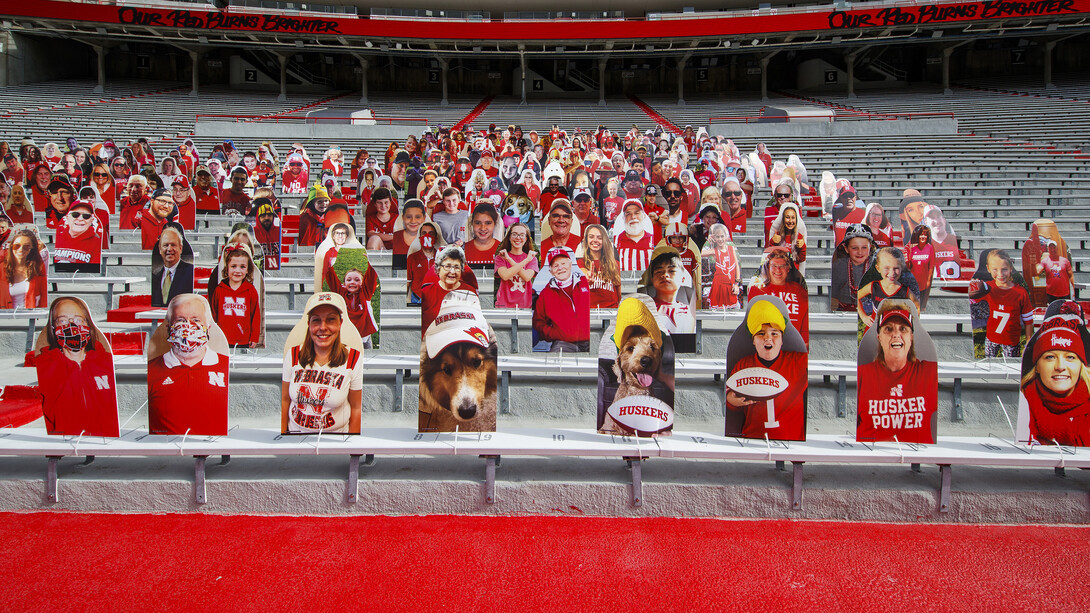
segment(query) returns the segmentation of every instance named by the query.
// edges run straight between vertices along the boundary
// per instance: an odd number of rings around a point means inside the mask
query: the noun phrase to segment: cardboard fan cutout
[[[674,423],[674,393],[675,387],[673,342],[670,335],[662,333],[652,311],[655,302],[647,295],[629,297],[622,301],[617,312],[617,323],[606,331],[599,345],[598,377],[597,430],[602,434],[652,436],[671,433]]]
[[[253,202],[255,214],[252,229],[256,243],[260,246],[263,253],[263,270],[279,270],[281,262],[282,234],[282,227],[281,220],[271,202],[266,198],[258,198]]]
[[[214,318],[232,347],[264,348],[265,342],[265,288],[262,274],[246,244],[233,243],[226,245],[220,257],[219,263],[209,281],[208,298],[211,305]]]
[[[1054,298],[1073,297],[1073,271],[1070,253],[1053,220],[1039,219],[1031,227],[1031,232],[1022,249],[1022,272],[1028,284],[1034,306],[1038,307],[1047,306]]]
[[[762,258],[762,262],[748,289],[748,300],[767,295],[776,296],[786,304],[792,325],[801,335],[805,344],[809,346],[809,310],[807,285],[802,273],[797,267],[794,259],[787,249],[773,247],[766,250]]]
[[[43,397],[43,412],[48,433],[57,435],[119,437],[118,406],[112,349],[106,337],[96,326],[86,303],[80,298],[63,296],[55,299],[51,305],[46,326],[38,336],[34,347],[35,363],[40,391]]]
[[[424,223],[429,220],[424,203],[418,199],[408,199],[404,205],[394,225],[392,256],[392,266],[394,271],[401,271],[406,269],[408,252],[412,244],[418,239],[420,230]]]
[[[57,272],[70,272],[99,273],[101,269],[101,258],[104,230],[92,202],[80,200],[72,204],[56,227],[55,248],[53,256],[54,267]]]
[[[858,334],[860,339],[873,324],[877,309],[883,301],[890,299],[909,300],[919,311],[920,293],[916,279],[907,266],[905,252],[896,248],[888,247],[879,249],[873,260],[873,265],[862,277],[857,294]]]
[[[615,249],[604,226],[597,224],[591,224],[584,230],[583,239],[576,253],[577,261],[581,271],[587,278],[590,291],[590,309],[615,309],[619,305],[622,288],[622,281]]]
[[[48,306],[48,250],[40,238],[36,226],[25,224],[21,224],[9,229],[3,240],[0,259],[0,309],[40,309]],[[15,274],[9,275],[7,271],[9,264]]]
[[[590,306],[589,283],[577,265],[574,254],[570,249],[558,247],[549,251],[545,256],[545,265],[533,280],[534,300],[532,328],[533,352],[590,352]]]
[[[905,443],[934,444],[937,436],[937,360],[935,348],[928,333],[921,325],[915,305],[908,300],[888,299],[878,306],[874,324],[862,339],[857,356],[857,428],[856,437],[858,441],[895,441]]]
[[[147,384],[150,433],[156,434],[220,436],[228,432],[229,368],[228,341],[215,321],[206,297],[191,293],[181,293],[168,302],[166,317],[149,339]]]
[[[959,279],[961,275],[960,255],[957,238],[953,228],[937,205],[928,203],[914,190],[910,190],[910,194],[900,201],[900,217],[906,256],[916,261],[931,251],[934,257],[934,276],[943,279]],[[919,283],[922,290],[930,290],[930,280],[926,283]],[[926,227],[926,231],[915,233],[918,226]],[[926,235],[926,245],[924,240],[922,235]],[[916,255],[918,250],[924,255]]]
[[[539,269],[537,253],[530,228],[521,222],[517,222],[507,229],[507,234],[500,245],[494,258],[494,284],[495,292],[494,303],[497,308],[515,308],[528,309],[532,307],[532,282]]]
[[[806,440],[808,373],[808,358],[806,346],[801,336],[791,323],[786,305],[776,296],[760,296],[749,304],[743,321],[731,337],[727,349],[726,414],[725,435],[733,437],[781,440]]]
[[[381,294],[378,275],[369,262],[366,251],[356,238],[353,229],[346,224],[338,223],[330,228],[324,241],[318,247],[315,254],[315,287],[320,287],[322,291],[331,291],[341,295],[345,301],[349,319],[360,334],[365,348],[377,348],[379,344],[379,329]]]
[[[421,225],[418,238],[414,240],[409,247],[406,262],[406,273],[407,279],[406,290],[406,303],[410,306],[417,306],[421,304],[421,298],[425,281],[434,271],[434,261],[436,256],[446,245],[438,226],[433,221],[426,221]]]
[[[1022,358],[1021,373],[1021,386],[1016,436],[1020,442],[1067,446],[1090,446],[1090,372],[1087,368],[1087,349],[1090,345],[1090,338],[1085,321],[1085,314],[1079,304],[1073,301],[1056,300],[1048,306],[1042,326],[1029,340]]]
[[[419,432],[494,432],[496,428],[498,349],[494,331],[484,318],[478,296],[471,291],[457,290],[446,294],[443,298],[437,315],[424,332],[421,340],[419,398]]]
[[[319,292],[308,298],[302,317],[289,334],[284,346],[284,364],[282,376],[281,431],[285,434],[303,434],[326,433],[359,434],[361,430],[363,363],[363,345],[359,333],[349,320],[349,313],[343,298],[334,292]]]
[[[697,292],[694,286],[694,278],[684,265],[678,250],[671,246],[664,245],[655,249],[652,255],[650,264],[639,280],[637,291],[652,298],[654,306],[654,313],[661,330],[672,337],[675,351],[679,353],[693,353],[696,349],[696,324]]]
[[[636,198],[629,198],[623,203],[621,212],[614,221],[613,230],[613,238],[619,264],[622,271],[644,271],[654,250],[655,240],[653,222],[644,210],[644,204]]]
[[[981,253],[979,263],[970,284],[968,294],[973,334],[974,358],[1021,357],[1023,343],[1033,334],[1034,308],[1022,275],[1018,273],[1012,260],[1005,250],[987,249]]]
[[[188,242],[180,225],[171,222],[164,227],[151,254],[151,264],[152,274],[151,279],[152,293],[151,306],[164,307],[176,296],[194,292],[194,279],[193,250]]]
[[[739,258],[726,225],[716,223],[709,231],[709,237],[701,252],[701,271],[702,275],[701,292],[702,307],[706,309],[721,310],[732,310],[741,308],[742,285]]]

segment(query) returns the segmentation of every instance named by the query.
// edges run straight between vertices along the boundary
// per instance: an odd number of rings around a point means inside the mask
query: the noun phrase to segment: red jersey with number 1
[[[767,368],[783,376],[788,382],[788,389],[768,401],[758,401],[747,407],[740,409],[746,413],[741,435],[746,438],[764,439],[766,435],[771,440],[793,440],[802,441],[806,439],[806,391],[808,387],[808,357],[806,353],[783,351],[770,366],[765,366],[754,353],[740,359],[734,366],[732,374],[746,368]],[[728,403],[727,410],[734,410]]]

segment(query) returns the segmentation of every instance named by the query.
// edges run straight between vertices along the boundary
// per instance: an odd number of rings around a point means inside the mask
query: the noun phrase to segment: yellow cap
[[[786,323],[783,315],[778,308],[769,301],[765,300],[757,300],[749,310],[747,321],[747,327],[751,335],[757,334],[762,328],[763,324],[769,324],[781,331],[785,331]]]
[[[622,301],[618,308],[616,329],[612,338],[619,349],[627,338],[630,327],[638,326],[648,331],[658,347],[662,345],[662,335],[654,316],[644,302],[634,297],[629,297]]]

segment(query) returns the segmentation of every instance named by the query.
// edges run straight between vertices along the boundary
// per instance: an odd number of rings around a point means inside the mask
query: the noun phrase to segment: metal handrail
[[[835,114],[831,115],[823,114],[797,114],[778,116],[769,115],[751,116],[722,116],[709,118],[709,123],[757,123],[761,120],[772,119],[824,119],[830,122],[838,120],[893,120],[943,117],[952,119],[956,117],[955,113],[947,111],[948,112],[920,112],[898,113],[868,113],[860,112]]]
[[[378,117],[328,116],[284,115],[239,115],[217,114],[197,114],[194,121],[221,119],[231,119],[238,123],[251,121],[256,122],[288,123],[320,123],[324,121],[341,121],[345,120],[354,121],[374,121],[378,123],[392,124],[397,123],[417,123],[428,124],[428,119],[419,117]]]

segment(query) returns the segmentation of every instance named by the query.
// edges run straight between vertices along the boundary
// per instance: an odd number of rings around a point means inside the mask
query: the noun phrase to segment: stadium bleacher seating
[[[1012,95],[984,82],[967,83],[945,98],[928,85],[894,92],[867,92],[855,98],[823,96],[818,102],[872,113],[953,112],[961,132],[950,136],[776,137],[733,139],[744,153],[763,141],[778,161],[796,153],[807,166],[811,184],[826,170],[851,180],[862,200],[895,209],[904,188],[915,188],[944,211],[973,259],[982,248],[1005,247],[1018,262],[1029,224],[1041,217],[1055,217],[1071,249],[1082,249],[1090,236],[1090,157],[1081,153],[1088,144],[1082,123],[1088,88],[1062,82],[1059,91],[1028,88],[1005,82],[1002,88],[1035,95]],[[206,87],[195,100],[177,82],[112,82],[108,94],[91,95],[89,82],[57,82],[0,89],[0,135],[15,147],[23,137],[60,144],[73,135],[84,147],[108,137],[120,143],[146,135],[160,155],[192,132],[196,114],[281,115],[326,99],[323,108],[358,110],[353,96],[294,95],[279,103],[273,96]],[[975,365],[966,325],[968,308],[964,294],[935,290],[925,323],[937,338],[943,367],[940,436],[984,436],[1008,430],[1004,415],[1017,401],[1017,364]],[[531,355],[526,314],[492,320],[501,337],[507,412],[500,427],[575,428],[593,426],[595,359],[569,357],[553,364]],[[836,461],[834,436],[855,429],[854,401],[843,402],[854,379],[855,316],[828,313],[827,284],[832,233],[819,219],[808,219],[812,247],[807,263],[812,319],[810,429],[822,451],[814,452],[813,461]],[[377,377],[367,379],[364,424],[406,426],[402,409],[414,410],[413,363],[419,351],[419,319],[404,309],[404,275],[392,269],[388,254],[376,253],[372,260],[382,275],[383,345],[375,354]],[[237,356],[247,387],[232,399],[231,423],[246,428],[274,428],[280,407],[268,399],[278,395],[280,352],[303,296],[311,290],[311,264],[306,256],[289,260],[279,271],[268,271],[267,309],[280,312],[269,320],[266,350]],[[148,262],[140,260],[138,238],[116,232],[107,276],[50,277],[60,293],[105,293],[105,303],[89,301],[100,324],[115,332],[150,331],[144,296],[150,293]],[[679,360],[678,413],[683,430],[721,432],[723,357],[726,343],[739,321],[738,316],[705,314],[701,317],[702,355]],[[592,130],[600,123],[621,134],[634,124],[647,131],[656,124],[630,100],[530,102],[499,98],[471,123],[476,128],[514,124],[544,132],[553,124]],[[711,117],[759,115],[765,103],[750,95],[725,98],[688,97],[684,106],[664,98],[644,97],[643,101],[675,125],[707,126]],[[371,94],[369,106],[378,117],[426,117],[429,126],[452,126],[480,101],[452,96],[447,107],[433,99]],[[198,266],[211,267],[234,218],[202,215],[206,228],[189,234]],[[0,366],[21,364],[40,311],[0,318],[0,347],[20,349]],[[390,140],[350,136],[335,142],[307,137],[273,143],[278,147],[301,141],[315,162],[329,145],[339,145],[348,160],[359,147],[381,157]],[[144,381],[139,355],[117,356],[123,416],[137,411]],[[610,455],[710,457],[682,442],[633,451],[608,450]],[[737,241],[746,278],[754,272],[764,242],[752,231]],[[257,453],[234,444],[195,443],[186,455]],[[958,463],[957,458],[897,449],[909,462]],[[739,458],[801,461],[800,457],[747,447]],[[33,369],[7,369],[0,382],[12,384],[33,381]],[[510,453],[512,442],[496,442],[479,448],[480,455]],[[768,189],[757,192],[751,228],[759,225]],[[218,142],[213,136],[193,139],[202,156]],[[239,151],[256,150],[260,140],[234,139]],[[888,449],[866,457],[875,462],[892,461]],[[429,455],[428,449],[400,444],[399,451]],[[38,455],[72,455],[62,444]],[[1075,281],[1090,283],[1090,271],[1077,267]],[[993,401],[997,390],[1009,400],[1004,408]],[[1090,464],[1082,453],[1068,465]],[[351,445],[343,446],[345,455],[362,455]],[[488,291],[481,291],[486,308],[492,306]],[[534,454],[549,455],[549,450],[529,446]],[[592,348],[602,330],[593,327]],[[293,448],[282,453],[311,452]],[[549,368],[546,377],[532,376]]]

